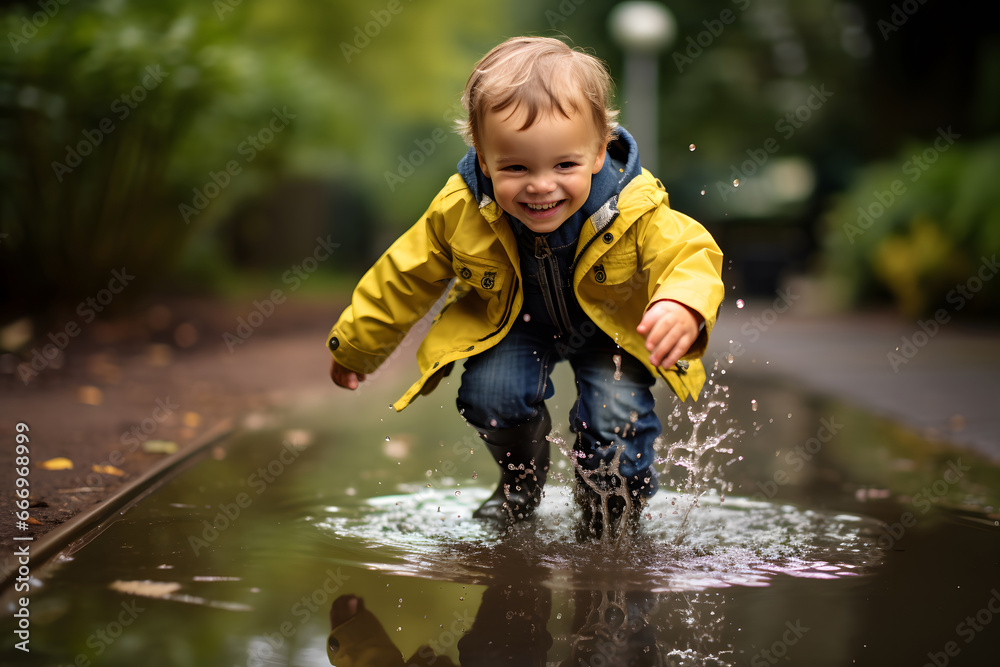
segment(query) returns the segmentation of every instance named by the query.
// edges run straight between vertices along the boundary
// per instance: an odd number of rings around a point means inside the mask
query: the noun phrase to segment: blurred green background
[[[478,1],[342,0],[160,0],[152,4],[123,0],[6,2],[0,10],[0,269],[0,322],[66,311],[107,286],[115,268],[137,276],[115,308],[151,293],[225,294],[255,277],[277,285],[325,240],[337,250],[313,267],[324,279],[311,284],[346,290],[389,243],[421,214],[466,149],[451,129],[464,82],[474,62],[496,43],[516,34],[556,35],[598,54],[621,86],[625,57],[607,29],[613,0]],[[1000,170],[1000,33],[976,3],[803,0],[674,0],[666,3],[676,20],[675,39],[658,55],[659,170],[674,207],[706,223],[732,261],[732,297],[770,294],[792,276],[811,281],[823,309],[886,305],[917,316],[943,306],[951,289],[977,275],[1000,246],[1000,191],[992,181]],[[1000,281],[985,279],[961,314],[998,313]]]

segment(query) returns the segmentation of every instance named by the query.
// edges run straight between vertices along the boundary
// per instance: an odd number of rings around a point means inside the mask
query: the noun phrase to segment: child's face
[[[495,197],[499,206],[537,233],[547,233],[556,229],[584,204],[590,192],[592,175],[600,171],[604,161],[606,145],[589,116],[575,111],[567,118],[557,111],[541,114],[529,128],[521,131],[526,113],[519,107],[512,112],[506,110],[485,114],[478,153],[480,166],[486,176],[492,180]]]

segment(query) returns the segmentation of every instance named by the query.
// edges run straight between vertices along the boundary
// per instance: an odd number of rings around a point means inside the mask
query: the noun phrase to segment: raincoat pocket
[[[496,298],[501,293],[509,268],[499,263],[471,256],[453,249],[453,267],[458,280],[473,289],[484,299]]]
[[[613,248],[599,259],[592,270],[595,282],[611,285],[618,285],[628,281],[637,273],[638,258],[635,246],[629,245],[623,248]]]

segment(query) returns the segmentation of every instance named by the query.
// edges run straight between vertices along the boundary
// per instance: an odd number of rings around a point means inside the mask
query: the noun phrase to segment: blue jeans
[[[518,318],[508,335],[494,347],[466,360],[457,399],[460,414],[476,429],[486,432],[523,425],[537,416],[545,400],[553,396],[554,390],[550,376],[555,363],[568,360],[575,374],[577,398],[570,412],[570,430],[578,436],[574,448],[578,463],[586,471],[596,470],[602,462],[610,463],[620,449],[619,472],[633,492],[642,497],[651,497],[657,489],[653,442],[662,429],[655,411],[651,388],[656,380],[648,370],[588,320],[573,335],[557,337],[552,327]],[[606,483],[618,486],[613,478]]]

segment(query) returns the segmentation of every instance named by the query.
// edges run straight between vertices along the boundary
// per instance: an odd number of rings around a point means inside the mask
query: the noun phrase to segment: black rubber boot
[[[484,441],[493,458],[500,467],[501,474],[497,490],[473,513],[473,517],[492,519],[505,524],[513,524],[530,516],[539,504],[549,465],[549,443],[546,438],[551,428],[551,422],[547,409],[542,405],[537,416],[530,422],[511,428],[480,430],[479,435]]]
[[[633,489],[626,480],[614,472],[607,472],[606,463],[596,470],[590,471],[576,470],[576,484],[574,497],[582,512],[581,523],[578,527],[577,536],[578,541],[601,540],[607,535],[611,539],[619,538],[625,531],[635,534],[639,527],[641,513],[647,502],[648,487],[647,483],[639,483],[637,489]],[[611,469],[617,469],[617,453]],[[655,477],[652,485],[655,491],[656,484]]]

